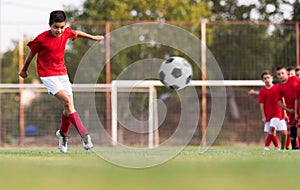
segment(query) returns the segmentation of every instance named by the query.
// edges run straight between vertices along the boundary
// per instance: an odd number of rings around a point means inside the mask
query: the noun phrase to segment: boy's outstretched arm
[[[104,38],[104,36],[100,35],[93,35],[80,31],[76,31],[78,37],[82,37],[98,41],[102,41]]]
[[[23,67],[19,73],[19,76],[23,78],[26,78],[28,75],[28,68],[32,60],[35,55],[35,54],[30,51],[29,52],[25,60]]]

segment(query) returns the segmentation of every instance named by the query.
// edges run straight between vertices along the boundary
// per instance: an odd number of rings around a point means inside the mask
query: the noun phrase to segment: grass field
[[[182,153],[164,164],[158,166],[145,169],[131,169],[115,166],[103,160],[90,151],[85,151],[81,149],[73,149],[67,154],[61,154],[54,148],[48,148],[0,149],[0,189],[7,190],[34,190],[38,189],[46,190],[61,189],[68,190],[87,189],[120,190],[173,189],[181,189],[213,190],[218,189],[227,190],[263,190],[270,189],[274,190],[291,189],[299,189],[300,151],[274,151],[276,150],[265,151],[260,147],[213,147],[203,154],[197,154],[197,147],[187,147]]]

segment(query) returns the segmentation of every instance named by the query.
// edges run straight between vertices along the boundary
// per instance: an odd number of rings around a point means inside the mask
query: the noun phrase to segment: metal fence
[[[265,22],[213,21],[203,21],[198,23],[184,22],[166,22],[182,28],[192,33],[204,42],[217,61],[223,73],[225,80],[257,80],[262,70],[267,69],[274,70],[278,66],[299,66],[299,22],[275,23]],[[29,104],[24,106],[24,124],[20,123],[20,89],[15,87],[6,87],[10,84],[1,84],[1,146],[18,145],[32,146],[47,145],[57,145],[53,134],[60,125],[60,103],[53,97],[49,97],[43,87],[32,88],[38,92]],[[248,90],[252,88],[259,90],[259,86],[227,86],[227,96],[228,104],[225,121],[215,145],[260,144],[264,141],[264,137],[257,98],[248,95]],[[93,130],[97,137],[99,144],[106,145],[111,143],[107,140],[107,134],[98,134],[94,119],[99,117],[104,126],[110,126],[110,104],[109,93],[103,86],[96,96],[99,103],[97,108],[98,116],[90,115],[88,110],[82,112],[83,121]],[[137,23],[135,22],[117,22],[87,21],[71,23],[71,27],[78,28],[95,33],[103,33],[108,35],[112,31],[125,25]],[[118,73],[122,71],[115,62],[119,61],[117,56],[110,59],[109,50],[109,44],[105,44],[106,62],[111,65],[103,73],[104,78],[99,82],[108,83],[118,77]],[[161,139],[166,138],[175,131],[172,127],[179,113],[171,112],[160,132]],[[141,144],[145,145],[147,138],[140,134],[138,142],[131,142],[133,138],[129,131],[123,131],[125,143]],[[66,61],[74,60],[72,54],[82,55],[88,50],[83,48],[74,52],[72,48],[67,50]],[[169,99],[164,100],[169,108],[178,106],[177,98],[171,95]],[[201,123],[190,144],[199,144],[201,139]],[[89,99],[89,93],[96,93],[87,88],[81,88],[77,93],[84,98]],[[150,51],[152,56],[162,56],[161,52],[171,51],[165,47],[160,47],[154,51]],[[127,54],[133,57],[128,59],[131,63],[144,57],[137,56],[129,50]],[[209,117],[210,95],[207,91],[207,112]],[[193,79],[201,79],[201,71],[195,70],[196,74]],[[136,98],[144,98],[145,94],[136,94]],[[20,134],[24,134],[24,142],[20,142]],[[200,100],[203,96],[199,87],[198,91]],[[29,88],[28,97],[35,93]],[[20,125],[24,125],[24,131],[20,131]],[[133,51],[142,51],[143,46]],[[74,77],[74,72],[70,72],[70,78]],[[9,63],[2,62],[2,68]],[[202,36],[205,28],[205,38]],[[158,90],[158,93],[163,93],[163,90]],[[87,48],[92,44],[86,44]]]
[[[0,85],[0,94],[2,103],[1,110],[1,146],[56,146],[57,141],[54,135],[60,126],[60,120],[62,112],[62,107],[55,97],[48,95],[43,85],[33,85],[29,84],[21,85]],[[227,100],[227,105],[224,122],[215,142],[214,145],[256,145],[261,144],[264,140],[263,125],[260,120],[260,115],[257,97],[248,96],[248,90],[251,88],[260,88],[260,86],[249,86],[249,84],[242,85],[242,80],[239,87],[234,84],[227,87],[227,97],[219,97]],[[95,85],[77,85],[74,89],[75,105],[84,123],[94,139],[94,144],[101,146],[111,145],[111,130],[107,129],[106,100],[106,93],[108,86],[104,84],[99,84],[95,89]],[[159,127],[159,144],[162,143],[171,136],[175,132],[180,121],[181,110],[180,100],[174,91],[163,92],[164,87],[160,86],[156,87],[158,99],[165,104],[167,111],[166,116]],[[145,120],[149,119],[149,114],[148,110],[149,102],[149,91],[132,91],[130,96],[129,103],[131,106],[130,110],[137,119]],[[118,123],[118,140],[123,144],[130,146],[148,146],[148,134],[131,131],[127,129],[137,126],[122,126],[122,123]],[[199,145],[203,137],[201,124],[203,119],[199,115],[198,127],[189,144],[192,145]],[[80,138],[73,127],[71,128],[70,135],[70,142],[73,146],[80,145]],[[208,89],[207,98],[207,114],[209,119],[211,114],[211,96]],[[118,117],[126,118],[130,114],[127,112],[122,112],[122,108],[120,108]],[[86,107],[87,102],[91,100],[93,97],[95,102],[95,107]],[[201,89],[196,87],[198,93],[199,101],[201,103],[202,96]],[[119,92],[119,101],[123,100],[122,97],[122,92]],[[22,89],[21,93],[23,97],[20,97],[20,89]]]

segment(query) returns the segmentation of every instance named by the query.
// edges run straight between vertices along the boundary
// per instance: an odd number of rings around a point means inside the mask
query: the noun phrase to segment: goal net
[[[224,139],[224,143],[230,143],[230,138],[225,136],[239,137],[233,123],[238,123],[242,125],[239,128],[245,127],[246,128],[237,130],[245,134],[241,137],[247,139],[248,122],[254,123],[259,120],[258,111],[258,104],[251,103],[253,110],[248,105],[248,101],[240,101],[241,97],[248,99],[251,102],[257,102],[256,97],[250,97],[247,92],[253,88],[257,90],[264,84],[259,80],[244,80],[240,81],[234,80],[216,81],[211,81],[193,80],[187,88],[181,91],[167,90],[159,80],[114,80],[111,85],[112,121],[112,130],[111,137],[113,145],[122,144],[130,145],[131,144],[144,144],[151,148],[161,145],[170,140],[166,145],[177,145],[182,143],[191,144],[196,144],[204,146],[220,143],[222,136],[221,132],[223,127],[227,130],[231,124],[231,131],[224,131],[224,136],[229,139]],[[250,116],[255,113],[255,119],[244,118],[243,112],[248,112]],[[203,86],[207,88],[206,94],[201,93]],[[256,133],[261,134],[259,126],[254,126],[257,128]],[[206,121],[202,120],[205,115]],[[129,133],[133,133],[131,138]],[[242,102],[247,105],[239,104]],[[138,135],[135,138],[133,134]],[[217,139],[218,135],[221,138]]]
[[[250,89],[259,90],[263,84],[260,80],[241,80],[207,81],[193,80],[188,87],[177,92],[166,88],[157,80],[118,80],[108,84],[73,84],[75,106],[80,115],[83,122],[89,130],[96,146],[119,145],[138,147],[176,146],[184,144],[195,145],[241,145],[260,144],[264,141],[263,126],[260,120],[260,112],[256,97],[247,95]],[[36,146],[37,144],[47,146],[56,146],[57,144],[54,134],[59,127],[62,107],[54,97],[49,96],[43,85],[27,84],[23,85],[13,84],[0,84],[1,104],[1,125],[0,136],[2,145],[18,146],[22,135],[20,119],[24,119],[24,130],[25,146]],[[71,128],[70,137],[70,144],[74,146],[81,144],[75,130]],[[24,118],[20,118],[20,104],[24,106]],[[111,109],[106,106],[107,100],[111,100]],[[202,87],[207,87],[206,94],[202,94]],[[203,113],[206,113],[206,119],[203,123]],[[111,95],[110,99],[107,99],[107,94]],[[106,114],[111,112],[111,118]],[[24,103],[20,103],[21,98]]]

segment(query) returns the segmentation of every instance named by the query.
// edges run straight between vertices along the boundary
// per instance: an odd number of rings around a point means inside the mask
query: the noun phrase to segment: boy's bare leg
[[[287,131],[285,130],[283,131],[281,131],[281,149],[284,149],[286,145],[287,133]]]

